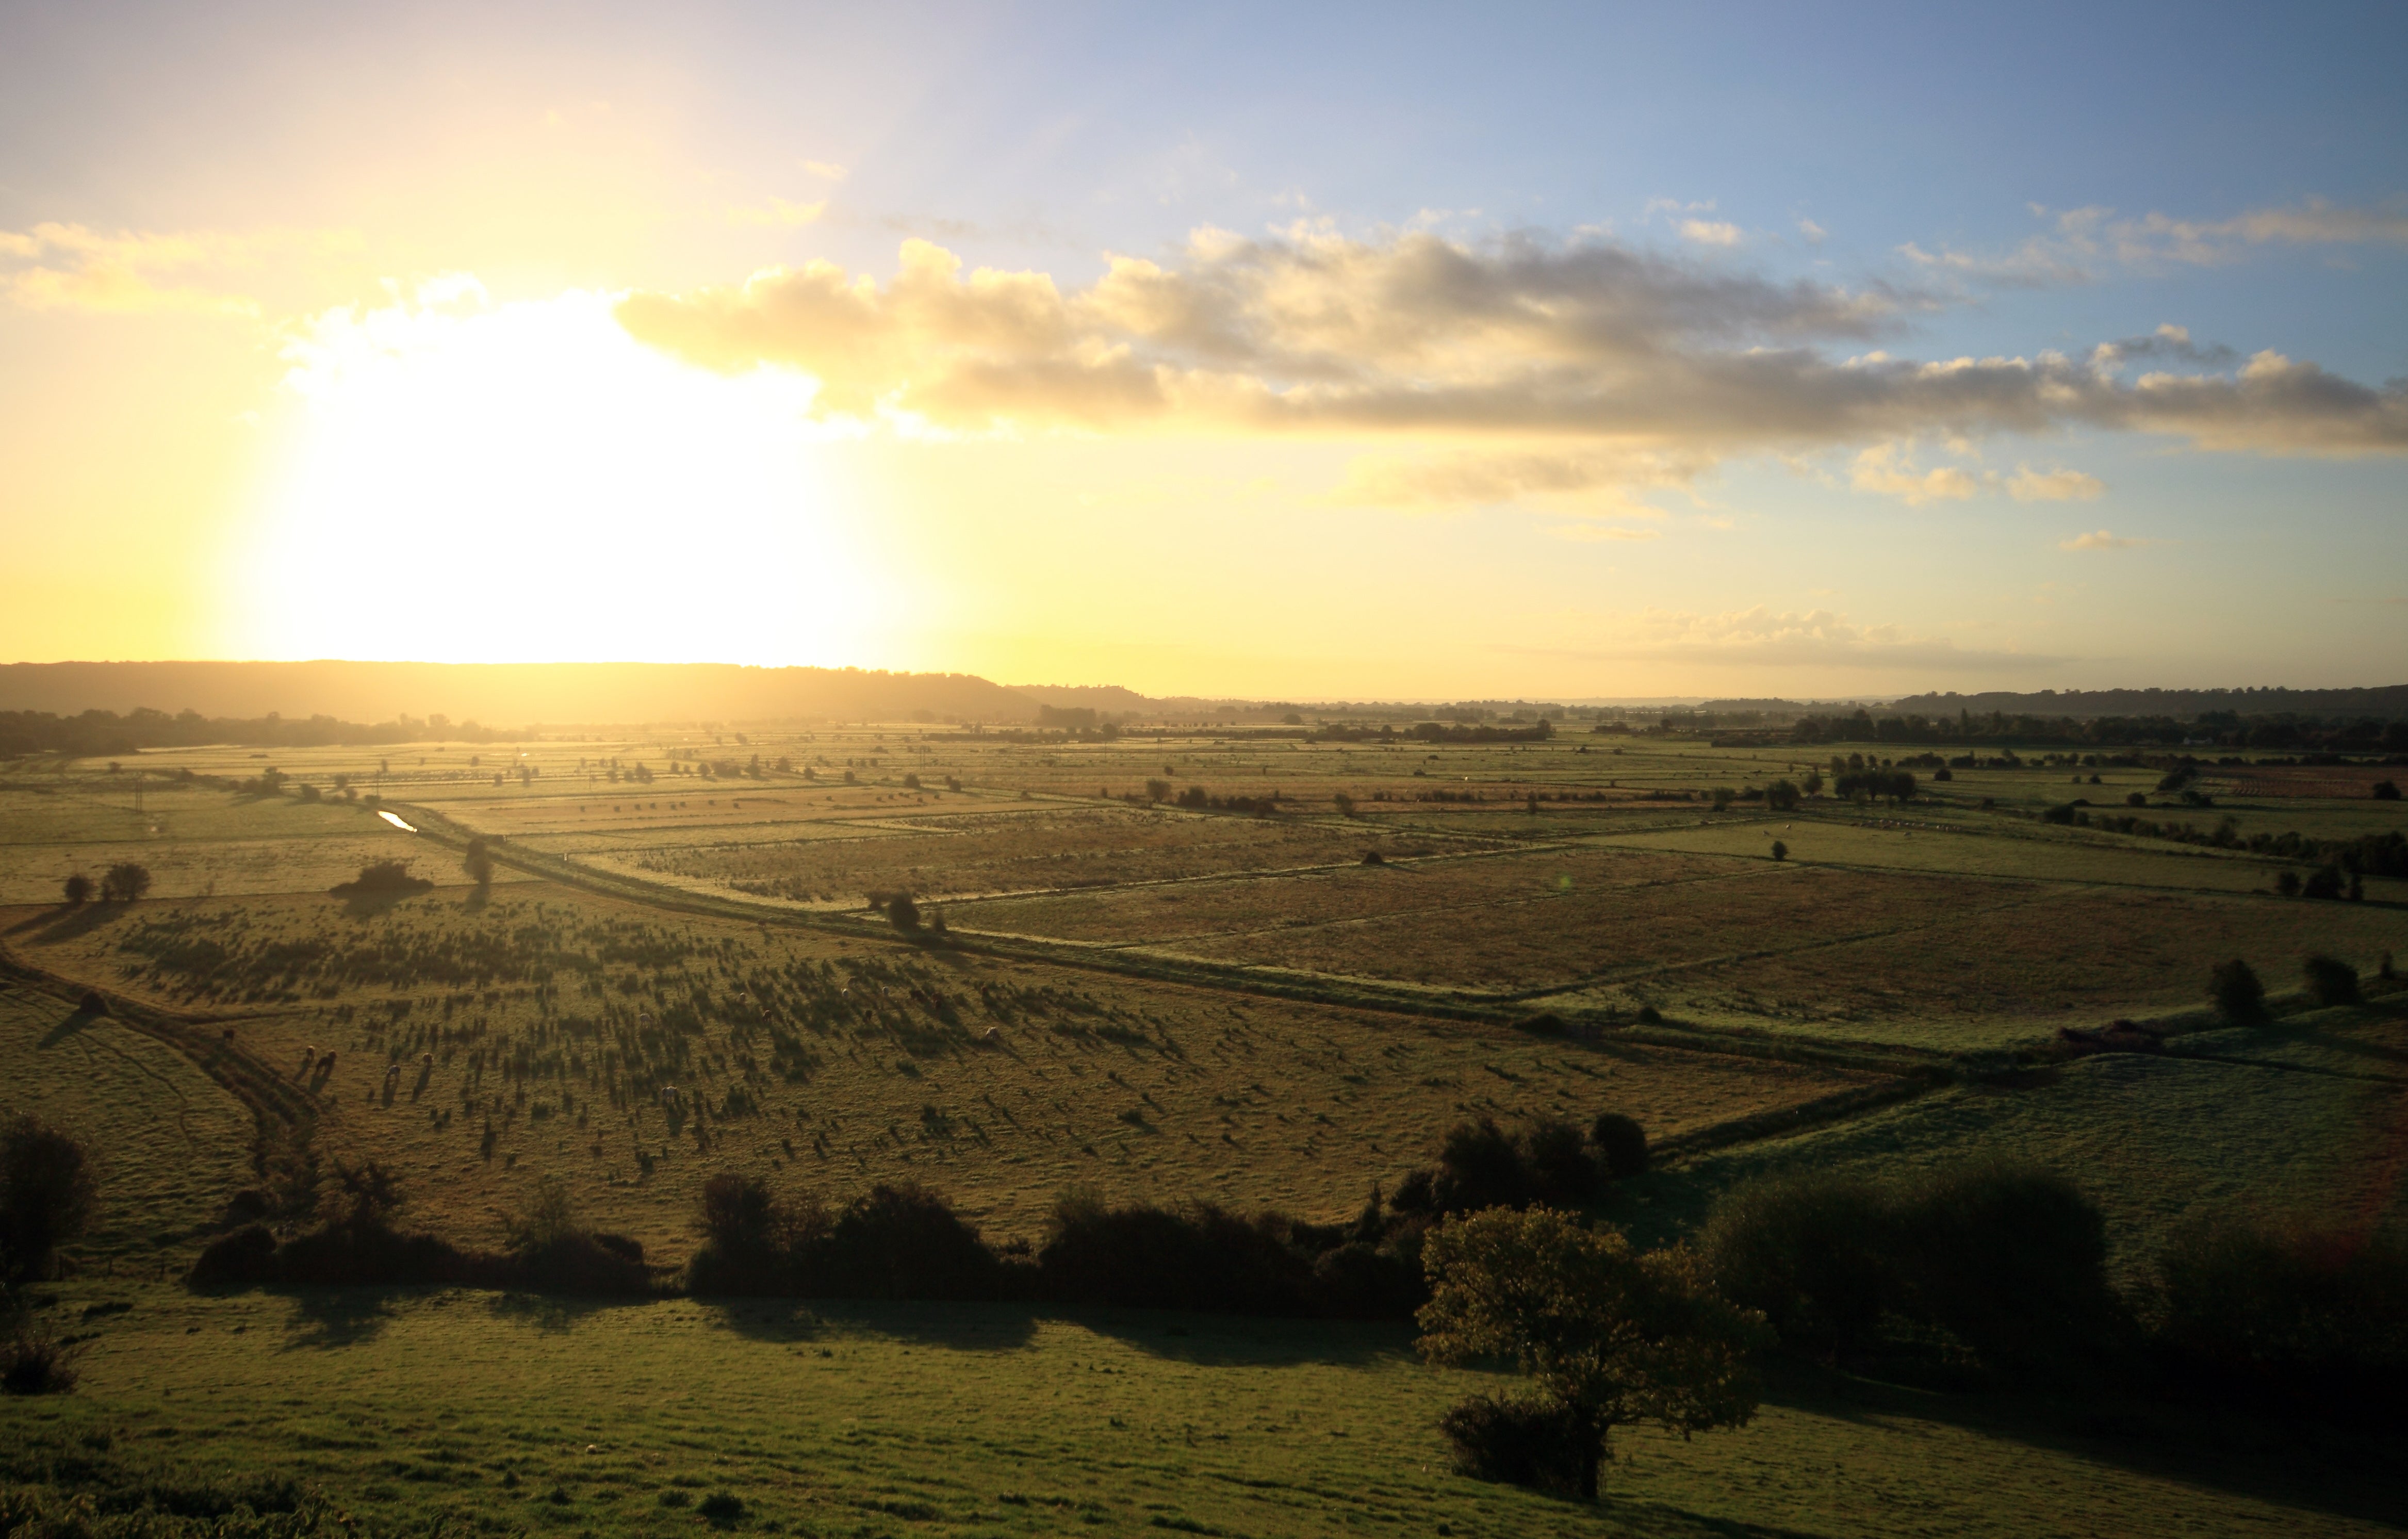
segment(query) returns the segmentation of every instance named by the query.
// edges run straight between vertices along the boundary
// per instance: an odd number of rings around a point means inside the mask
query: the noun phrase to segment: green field
[[[2388,985],[2362,1010],[2305,1011],[2300,958],[2408,953],[2408,887],[2377,878],[2356,904],[2273,897],[2283,861],[2039,821],[2069,794],[2112,810],[2154,771],[1966,770],[1909,806],[1710,804],[1818,761],[1803,752],[1629,737],[1496,745],[1340,744],[1204,731],[1037,741],[893,726],[292,752],[209,748],[0,771],[0,1113],[33,1110],[81,1131],[101,1154],[104,1210],[49,1308],[90,1350],[74,1396],[2,1402],[7,1479],[86,1494],[290,1478],[372,1518],[486,1531],[691,1532],[715,1491],[740,1499],[746,1530],[836,1533],[1115,1532],[1789,1534],[2386,1532],[2403,1499],[2355,1443],[2128,1408],[1933,1393],[1784,1370],[1756,1424],[1694,1441],[1631,1435],[1595,1510],[1462,1479],[1446,1466],[1432,1417],[1477,1379],[1420,1365],[1401,1329],[920,1306],[608,1305],[457,1292],[189,1295],[171,1283],[251,1184],[258,1113],[304,1115],[322,1158],[377,1158],[403,1176],[406,1222],[483,1246],[554,1176],[589,1223],[634,1235],[666,1266],[691,1254],[701,1184],[724,1170],[838,1201],[880,1182],[924,1181],[997,1239],[1035,1239],[1063,1189],[1338,1219],[1430,1158],[1455,1121],[1630,1114],[1658,1143],[1657,1171],[1614,1188],[1602,1211],[1649,1240],[1681,1236],[1734,1181],[1798,1167],[1902,1175],[2001,1154],[2066,1171],[2101,1202],[2121,1282],[2138,1287],[2172,1227],[2222,1208],[2395,1224],[2408,1124],[2408,1027]],[[2400,809],[2270,770],[2217,793],[2243,827],[2331,836],[2408,828]],[[2223,1028],[2203,1009],[2206,970],[2239,956],[2266,978],[2281,1019]],[[2173,1028],[2167,1055],[2066,1058],[2057,1031],[2127,1015]],[[62,907],[59,883],[133,859],[154,873],[143,902]],[[337,899],[326,888],[388,857],[438,883],[417,896]],[[1276,817],[1152,805],[1149,779],[1222,798],[1279,795]],[[866,897],[911,891],[946,934],[902,936]],[[502,863],[490,889],[467,885],[459,851],[477,835]],[[112,1016],[72,1008],[87,986],[120,1001]],[[276,768],[284,788],[226,788]]]

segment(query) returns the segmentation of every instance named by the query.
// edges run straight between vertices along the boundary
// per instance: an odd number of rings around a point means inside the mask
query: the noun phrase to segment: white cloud
[[[1738,246],[1743,236],[1738,225],[1726,222],[1689,219],[1680,222],[1678,229],[1683,237],[1695,243],[1721,247]]]
[[[2104,489],[2103,482],[2095,477],[2080,471],[2063,467],[2044,472],[2036,472],[2026,465],[2005,482],[2009,494],[2017,501],[2092,500],[2100,496]]]
[[[1828,233],[1825,228],[1810,218],[1800,218],[1798,222],[1798,228],[1804,239],[1810,244],[1820,244],[1827,237]]]
[[[343,237],[276,230],[247,237],[210,231],[176,233],[132,232],[106,235],[78,223],[42,223],[24,232],[0,231],[0,295],[27,309],[131,313],[188,312],[253,317],[260,309],[254,299],[230,290],[235,277],[252,271],[268,253],[337,242]]]
[[[849,167],[839,164],[817,160],[804,160],[800,166],[809,174],[824,180],[840,181],[849,175]]]
[[[1717,614],[1649,611],[1612,645],[1584,651],[1551,650],[1551,654],[1597,661],[1670,661],[1753,669],[1787,667],[1848,668],[1917,674],[2020,671],[2061,663],[2064,658],[2012,650],[1959,647],[1951,638],[1913,636],[1896,625],[1862,625],[1832,611],[1782,611],[1757,607]]]
[[[1927,472],[1919,470],[1897,444],[1880,444],[1859,452],[1852,467],[1852,484],[1858,490],[1899,497],[1911,506],[1923,506],[1935,500],[1957,500],[1972,497],[1977,488],[1972,476],[1955,467],[1939,467]]]
[[[2325,455],[2408,452],[2408,382],[2369,387],[2270,352],[2229,373],[2199,367],[2212,355],[2163,337],[2133,342],[2140,354],[2190,365],[2123,381],[2113,367],[2056,353],[1919,361],[1867,346],[1942,301],[1924,290],[1768,280],[1595,238],[1562,243],[1523,234],[1475,244],[1417,230],[1358,240],[1313,225],[1265,239],[1199,229],[1175,263],[1116,255],[1094,283],[1067,290],[1044,271],[973,270],[928,241],[906,241],[898,272],[884,285],[824,261],[765,270],[738,285],[628,296],[617,315],[637,338],[705,367],[736,373],[771,363],[816,378],[815,412],[973,431],[1016,428],[1394,437],[1449,448],[1552,440],[1565,456],[1660,455],[1697,466],[1741,454],[1808,453],[1931,436],[1952,444],[2079,425],[2167,435],[2209,448]],[[1879,453],[1860,467],[1876,490],[1928,499],[1969,496],[1972,479],[1958,469],[1914,473]]]
[[[1550,526],[1547,532],[1555,538],[1573,542],[1633,542],[1653,540],[1661,538],[1663,531],[1655,529],[1577,524]]]
[[[2143,539],[2115,536],[2106,529],[2101,529],[2084,533],[2059,542],[2059,550],[2073,552],[2110,551],[2139,548],[2154,542]]]

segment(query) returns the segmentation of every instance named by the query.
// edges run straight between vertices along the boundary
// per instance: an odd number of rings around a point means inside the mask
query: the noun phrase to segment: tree
[[[1713,809],[1717,813],[1726,811],[1736,798],[1737,793],[1727,787],[1714,787],[1710,794]]]
[[[2319,1006],[2329,1007],[2359,1003],[2361,998],[2359,978],[2356,968],[2345,961],[2326,955],[2314,955],[2303,961],[2303,979]]]
[[[2375,799],[2395,800],[2401,799],[2401,794],[2400,787],[2395,782],[2387,780],[2376,783],[2372,789],[2372,795]]]
[[[1352,818],[1356,815],[1356,806],[1354,797],[1343,791],[1336,792],[1333,798],[1333,807],[1343,817]]]
[[[1808,796],[1818,795],[1822,791],[1824,784],[1823,776],[1819,769],[1809,768],[1802,778],[1801,789]]]
[[[1775,840],[1770,847],[1770,853],[1772,859],[1777,862],[1785,860],[1788,854],[1788,848],[1784,841]]]
[[[104,875],[101,885],[101,895],[107,901],[130,902],[140,899],[151,886],[152,877],[147,868],[136,862],[121,862],[111,866]]]
[[[1521,1213],[1498,1208],[1447,1222],[1429,1233],[1423,1253],[1433,1298],[1419,1313],[1421,1351],[1441,1364],[1510,1354],[1535,1381],[1541,1401],[1571,1437],[1582,1497],[1597,1495],[1597,1467],[1615,1426],[1646,1421],[1686,1433],[1744,1424],[1755,1413],[1759,1394],[1748,1355],[1766,1336],[1763,1316],[1732,1304],[1716,1290],[1699,1256],[1681,1246],[1641,1254],[1613,1227],[1584,1228],[1567,1213],[1541,1208]]]
[[[1786,813],[1796,810],[1801,798],[1799,786],[1785,778],[1775,781],[1766,791],[1765,799],[1769,810]]]
[[[885,906],[886,914],[896,928],[907,934],[915,934],[921,929],[921,915],[917,905],[908,894],[896,894]]]
[[[90,1217],[97,1189],[91,1160],[81,1143],[64,1130],[26,1114],[14,1119],[0,1137],[0,1281],[20,1281],[46,1273],[59,1246],[79,1236]]]
[[[1145,789],[1148,799],[1153,802],[1161,802],[1170,798],[1172,792],[1172,784],[1167,780],[1153,777],[1145,782]]]
[[[94,894],[95,886],[92,879],[84,873],[79,872],[67,876],[63,885],[63,899],[68,906],[79,906],[91,900]]]
[[[494,864],[484,839],[472,837],[464,853],[464,869],[478,887],[489,887],[494,876]]]
[[[2211,973],[2210,995],[2219,1013],[2228,1020],[2239,1024],[2253,1024],[2264,1019],[2264,986],[2254,971],[2244,960],[2234,958],[2214,967]]]

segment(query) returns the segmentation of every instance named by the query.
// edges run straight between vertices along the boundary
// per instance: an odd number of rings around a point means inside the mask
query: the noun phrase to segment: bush
[[[63,885],[63,900],[67,906],[78,907],[90,901],[94,895],[95,885],[89,875],[79,872],[66,877]]]
[[[100,887],[101,897],[106,900],[117,902],[134,902],[145,896],[152,884],[152,876],[147,868],[136,862],[121,862],[111,866],[103,876]]]
[[[2395,782],[2387,780],[2376,783],[2372,788],[2372,795],[2375,799],[2391,800],[2401,799],[2401,794],[2400,787]]]
[[[802,1247],[804,1290],[810,1295],[884,1300],[987,1301],[1007,1296],[1002,1262],[980,1239],[978,1229],[957,1215],[944,1197],[915,1183],[879,1185],[843,1209],[823,1239]]]
[[[1774,781],[1765,791],[1766,805],[1770,811],[1787,813],[1795,811],[1801,799],[1799,788],[1786,778]]]
[[[189,1285],[199,1287],[264,1286],[276,1280],[278,1242],[270,1230],[264,1224],[252,1223],[215,1240],[201,1252],[188,1276]]]
[[[1868,1343],[1884,1311],[1899,1300],[1904,1284],[1889,1197],[1869,1180],[1819,1172],[1760,1179],[1733,1189],[1715,1204],[1698,1241],[1723,1290],[1736,1302],[1762,1311],[1786,1348],[1828,1360],[1858,1349]]]
[[[2228,1020],[2237,1024],[2255,1024],[2266,1019],[2263,985],[2253,969],[2244,960],[2234,958],[2215,967],[2211,973],[2209,993],[2219,1014]]]
[[[2306,958],[2302,965],[2303,977],[2309,991],[2319,1006],[2330,1007],[2360,1003],[2361,996],[2358,974],[2354,966],[2329,956],[2315,955]]]
[[[2396,1235],[2364,1236],[2348,1231],[2226,1215],[2198,1222],[2177,1232],[2161,1259],[2156,1344],[2175,1372],[2256,1400],[2270,1396],[2302,1406],[2346,1410],[2351,1402],[2388,1402],[2397,1414],[2399,1378],[2408,1372],[2408,1246]]]
[[[917,905],[908,894],[896,894],[885,906],[886,915],[896,929],[906,934],[917,934],[921,928],[921,915]]]
[[[1785,861],[1789,851],[1784,841],[1775,840],[1771,845],[1770,851],[1770,858],[1776,862]]]
[[[1648,1167],[1648,1143],[1643,1129],[1637,1121],[1620,1113],[1602,1113],[1591,1123],[1589,1140],[1597,1148],[1598,1160],[1608,1180],[1621,1180],[1644,1174]]]
[[[15,1118],[0,1135],[0,1280],[11,1283],[46,1274],[52,1267],[58,1248],[80,1235],[89,1220],[96,1195],[96,1179],[86,1149],[74,1136],[28,1114]]]
[[[49,1326],[36,1324],[29,1313],[19,1312],[7,1342],[0,1342],[0,1392],[18,1395],[64,1393],[73,1388],[79,1375],[74,1363],[80,1351],[75,1345],[63,1343]]]
[[[464,852],[463,868],[474,885],[480,887],[489,886],[493,879],[494,868],[486,841],[480,838],[471,838]]]
[[[1594,1440],[1572,1410],[1544,1396],[1477,1396],[1451,1407],[1440,1417],[1440,1427],[1462,1473],[1478,1479],[1550,1491],[1562,1496],[1578,1497]]]
[[[1828,1359],[1865,1347],[1886,1318],[1947,1333],[1994,1369],[2057,1370],[2100,1359],[2114,1347],[2123,1323],[2121,1308],[2106,1279],[2104,1224],[2097,1207],[2069,1181],[2035,1168],[1984,1163],[1948,1171],[1903,1186],[1883,1186],[1861,1178],[1813,1172],[1762,1180],[1732,1190],[1716,1204],[1700,1239],[1720,1284],[1734,1301],[1763,1311],[1788,1348]]]

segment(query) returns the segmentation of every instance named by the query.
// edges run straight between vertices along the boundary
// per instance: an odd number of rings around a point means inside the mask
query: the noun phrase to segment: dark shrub
[[[2278,873],[2276,880],[2277,892],[2285,897],[2296,897],[2300,893],[2301,882],[2297,872],[2286,870]]]
[[[1567,1027],[1562,1017],[1550,1012],[1526,1018],[1517,1023],[1518,1028],[1528,1034],[1543,1037],[1560,1037],[1566,1034]]]
[[[1635,1017],[1641,1024],[1650,1026],[1659,1026],[1663,1024],[1663,1017],[1660,1012],[1651,1004],[1641,1005]]]
[[[471,838],[464,852],[463,868],[473,883],[480,887],[490,885],[493,879],[494,865],[485,841],[480,838]]]
[[[2228,1020],[2239,1024],[2256,1024],[2266,1018],[2263,985],[2252,968],[2243,960],[2235,958],[2216,966],[2211,972],[2210,994],[2219,1014]]]
[[[2323,954],[2307,957],[2302,965],[2303,978],[2312,996],[2320,1006],[2329,1007],[2359,1003],[2361,999],[2358,975],[2354,966]]]
[[[886,915],[896,929],[907,934],[918,934],[922,924],[920,910],[909,894],[898,894],[885,905]]]
[[[1312,1266],[1312,1289],[1314,1313],[1337,1318],[1371,1319],[1409,1319],[1429,1297],[1417,1246],[1375,1245],[1356,1240],[1322,1254]]]
[[[1601,1113],[1592,1123],[1588,1136],[1598,1152],[1597,1158],[1607,1179],[1621,1180],[1644,1174],[1648,1167],[1648,1143],[1643,1129],[1637,1121],[1620,1113]]]
[[[194,1287],[246,1287],[262,1285],[275,1281],[278,1245],[273,1233],[263,1224],[251,1223],[214,1241],[200,1253],[188,1277]]]
[[[1597,1162],[1590,1156],[1580,1130],[1569,1122],[1549,1118],[1535,1123],[1523,1136],[1531,1189],[1536,1200],[1555,1207],[1582,1207],[1596,1200],[1600,1187]]]
[[[74,1362],[79,1348],[61,1342],[50,1328],[35,1324],[29,1315],[19,1314],[8,1339],[0,1342],[0,1392],[25,1396],[70,1391],[79,1377]]]
[[[2068,1179],[2036,1168],[1998,1163],[1972,1166],[1936,1175],[1910,1193],[1900,1206],[1898,1218],[1908,1250],[1914,1314],[1948,1330],[1996,1368],[2068,1366],[2109,1345],[2121,1312],[2105,1273],[2106,1246],[2103,1218],[2097,1205]]]
[[[2340,1410],[2351,1402],[2387,1400],[2398,1414],[2397,1385],[2408,1370],[2408,1246],[2396,1235],[2365,1236],[2346,1231],[2227,1216],[2196,1223],[2177,1232],[2160,1261],[2160,1307],[2156,1342],[2177,1371],[2226,1389]]]
[[[1828,1359],[1859,1348],[1870,1339],[1884,1310],[1899,1302],[1905,1289],[1899,1239],[1887,1196],[1868,1180],[1827,1173],[1810,1172],[1754,1181],[1725,1195],[1713,1208],[1698,1242],[1722,1289],[1733,1302],[1763,1311],[1785,1348]]]
[[[695,1511],[714,1527],[732,1527],[746,1515],[746,1503],[731,1492],[721,1490],[710,1493],[696,1504]]]
[[[981,1242],[977,1228],[959,1217],[945,1198],[914,1183],[878,1186],[845,1207],[823,1240],[809,1244],[803,1252],[805,1289],[812,1295],[890,1300],[992,1300],[1005,1295],[1007,1280],[999,1259]]]
[[[1792,812],[1799,805],[1800,792],[1795,784],[1784,778],[1777,780],[1766,789],[1765,798],[1768,809],[1776,812]]]
[[[95,885],[88,875],[79,872],[70,875],[64,880],[62,891],[64,902],[69,906],[79,906],[92,900],[95,891]]]
[[[107,1016],[111,1014],[107,999],[96,991],[87,991],[80,997],[77,1008],[79,1013],[88,1016],[98,1017]]]
[[[2385,780],[2374,784],[2372,789],[2372,795],[2375,799],[2395,800],[2401,799],[2401,794],[2400,787],[2394,781]]]
[[[1253,1222],[1206,1202],[1175,1211],[1151,1206],[1110,1208],[1083,1194],[1069,1194],[1055,1206],[1045,1244],[1038,1253],[1039,1287],[1048,1300],[1064,1303],[1200,1310],[1268,1315],[1304,1315],[1312,1293],[1312,1262],[1295,1252],[1271,1222]]]
[[[2312,899],[2333,900],[2340,899],[2344,891],[2345,882],[2343,872],[2337,865],[2324,865],[2311,872],[2302,885],[2301,895]]]
[[[708,1245],[735,1257],[763,1256],[773,1248],[774,1201],[767,1186],[756,1177],[725,1172],[710,1178],[702,1189],[700,1225]]]
[[[1475,1478],[1577,1496],[1594,1447],[1595,1434],[1581,1427],[1571,1410],[1551,1400],[1534,1396],[1479,1396],[1456,1404],[1442,1415],[1439,1424],[1463,1473]]]
[[[96,1179],[82,1143],[64,1130],[29,1115],[17,1116],[0,1135],[0,1281],[13,1282],[48,1273],[59,1247],[80,1235],[90,1217],[96,1192]]]

